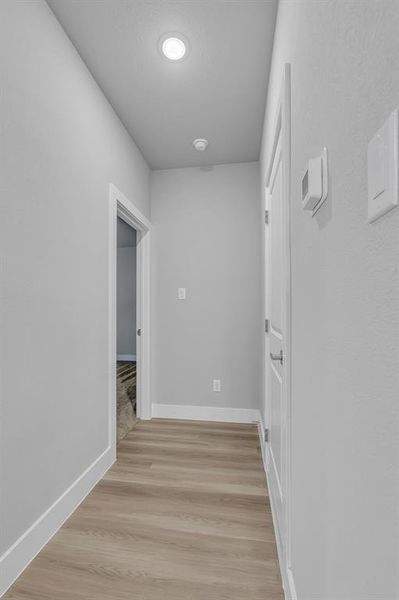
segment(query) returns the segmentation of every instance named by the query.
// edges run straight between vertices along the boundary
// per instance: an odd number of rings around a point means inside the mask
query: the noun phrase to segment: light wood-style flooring
[[[139,423],[119,445],[117,462],[62,528],[31,564],[5,596],[9,600],[281,600],[283,595],[279,573],[271,513],[255,425],[163,420],[156,419]]]

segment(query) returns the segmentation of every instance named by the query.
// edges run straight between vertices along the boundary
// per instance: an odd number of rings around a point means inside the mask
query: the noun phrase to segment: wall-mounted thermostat
[[[312,211],[312,216],[314,215],[327,198],[328,192],[328,173],[327,150],[328,149],[324,148],[322,154],[315,158],[309,160],[307,169],[302,180],[302,206],[304,210]]]

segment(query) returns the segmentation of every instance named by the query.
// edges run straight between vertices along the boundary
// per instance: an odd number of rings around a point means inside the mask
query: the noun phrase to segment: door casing
[[[136,360],[137,364],[137,418],[144,420],[152,419],[152,408],[150,392],[150,247],[151,223],[137,208],[133,203],[122,194],[115,185],[110,184],[109,191],[109,337],[108,375],[109,389],[109,434],[110,444],[116,457],[116,304],[117,242],[117,218],[119,217],[137,231],[137,250],[136,327],[141,330],[141,336],[137,336]]]

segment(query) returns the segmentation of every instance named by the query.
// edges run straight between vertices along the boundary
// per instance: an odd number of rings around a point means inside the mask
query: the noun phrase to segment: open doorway
[[[137,259],[136,245],[137,239],[137,231],[118,216],[117,221],[117,300],[116,305],[117,309],[116,372],[117,431],[117,442],[121,441],[134,427],[137,421],[136,394],[137,366],[136,355],[137,317],[136,312],[137,277],[136,263]]]
[[[115,461],[118,432],[117,419],[117,374],[118,362],[136,363],[128,366],[125,383],[128,397],[135,396],[135,420],[146,420],[152,418],[152,408],[150,396],[150,248],[150,222],[129,199],[124,196],[114,185],[110,183],[109,194],[109,330],[108,362],[109,402],[109,441]],[[131,260],[126,259],[130,264],[131,277],[135,279],[135,311],[133,302],[128,310],[128,321],[122,327],[125,332],[118,334],[117,314],[118,310],[117,292],[118,278],[118,223],[121,219],[123,226],[129,227],[132,231],[124,230],[132,239],[128,242],[119,241],[120,247],[133,247],[132,236],[135,236],[135,264],[131,265]],[[135,366],[135,380],[133,383],[133,374],[127,372]],[[119,254],[128,254],[134,251],[119,251]],[[124,259],[119,262],[119,269]]]

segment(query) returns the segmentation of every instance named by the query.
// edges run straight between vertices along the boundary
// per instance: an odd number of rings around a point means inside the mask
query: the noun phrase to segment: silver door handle
[[[271,360],[278,361],[280,361],[280,364],[283,365],[283,360],[284,360],[283,356],[283,352],[284,351],[280,350],[279,354],[276,354],[270,353],[270,356]]]

